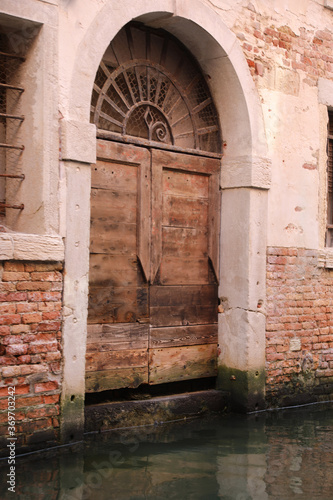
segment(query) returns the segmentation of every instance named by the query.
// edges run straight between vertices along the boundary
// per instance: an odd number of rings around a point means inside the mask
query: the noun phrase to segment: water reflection
[[[99,500],[157,500],[172,499],[277,500],[291,499],[295,498],[333,500],[333,405],[312,407],[247,416],[231,416],[185,422],[164,426],[141,428],[121,434],[113,432],[87,437],[84,448],[76,452],[72,449],[60,450],[57,455],[45,455],[42,460],[31,457],[16,462],[16,497],[24,499]],[[13,498],[13,494],[8,492],[3,480],[0,487],[0,498]],[[1,473],[6,476],[6,464],[2,464]]]

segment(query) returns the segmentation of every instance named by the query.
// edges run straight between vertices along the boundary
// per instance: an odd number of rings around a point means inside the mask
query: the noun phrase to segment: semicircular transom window
[[[96,124],[97,129],[109,132],[110,138],[130,140],[135,137],[139,142],[155,144],[164,144],[172,147],[218,153],[222,152],[218,116],[206,82],[198,65],[186,48],[165,31],[148,29],[141,25],[129,24],[121,30],[109,46],[105,53],[96,75],[91,102],[91,122]]]

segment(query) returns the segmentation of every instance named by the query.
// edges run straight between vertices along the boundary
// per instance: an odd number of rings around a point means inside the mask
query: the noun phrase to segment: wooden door
[[[148,289],[150,254],[150,153],[147,149],[98,140],[97,151],[97,162],[92,171],[91,192],[91,224],[87,353],[86,358],[86,392],[95,392],[125,387],[135,387],[148,382],[148,340],[149,328]]]
[[[215,159],[155,150],[152,153],[152,237],[150,304],[149,370],[149,383],[154,384],[206,377],[215,376],[217,368],[217,322],[218,292],[217,288],[219,227],[219,175],[220,161]]]
[[[217,351],[217,293],[219,218],[219,194],[218,190],[219,160],[164,151],[153,150],[98,140],[98,161],[92,172],[91,207],[91,232],[88,329],[86,364],[86,392],[92,392],[127,387],[136,387],[143,383],[155,384],[216,375]]]

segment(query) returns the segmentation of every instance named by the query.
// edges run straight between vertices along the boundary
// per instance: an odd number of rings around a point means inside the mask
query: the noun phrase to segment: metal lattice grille
[[[127,25],[115,38],[106,52],[97,72],[93,90],[91,106],[91,121],[96,124],[97,128],[121,136],[138,138],[148,142],[162,143],[179,148],[220,153],[220,133],[217,113],[207,85],[198,66],[186,49],[165,32],[148,30],[143,27],[135,25]]]
[[[333,246],[333,112],[329,112],[328,132],[327,153],[328,158],[327,161],[327,187],[328,191],[327,200],[327,246]]]
[[[17,79],[18,70],[25,58],[11,53],[7,50],[5,37],[0,35],[0,179],[2,184],[0,186],[0,213],[4,217],[5,208],[24,209],[23,205],[12,205],[6,202],[5,197],[6,186],[5,185],[6,179],[11,179],[15,178],[24,179],[23,175],[17,174],[20,160],[24,147],[17,139],[20,127],[24,119],[20,111],[20,99],[24,89],[18,84]]]

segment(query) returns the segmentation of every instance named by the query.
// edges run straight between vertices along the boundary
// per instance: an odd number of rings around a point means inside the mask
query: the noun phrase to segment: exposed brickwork
[[[255,12],[254,7],[244,8],[245,17],[240,16],[236,25],[233,29],[241,44],[251,72],[255,79],[262,77],[271,71],[273,66],[277,66],[295,71],[301,70],[309,75],[309,83],[315,85],[319,76],[328,79],[333,79],[333,35],[330,29],[319,30],[311,26],[301,27],[298,33],[293,32],[286,21],[280,23],[265,15]]]
[[[289,248],[268,248],[267,257],[267,315],[266,338],[266,361],[267,379],[266,392],[268,404],[281,404],[291,402],[325,400],[333,397],[333,270],[317,267],[317,253],[312,250]]]
[[[1,266],[0,297],[0,439],[5,441],[8,430],[8,386],[15,386],[16,425],[17,447],[34,446],[41,447],[42,442],[57,440],[59,431],[59,404],[61,388],[61,358],[62,270],[62,263],[21,262],[7,261]]]

